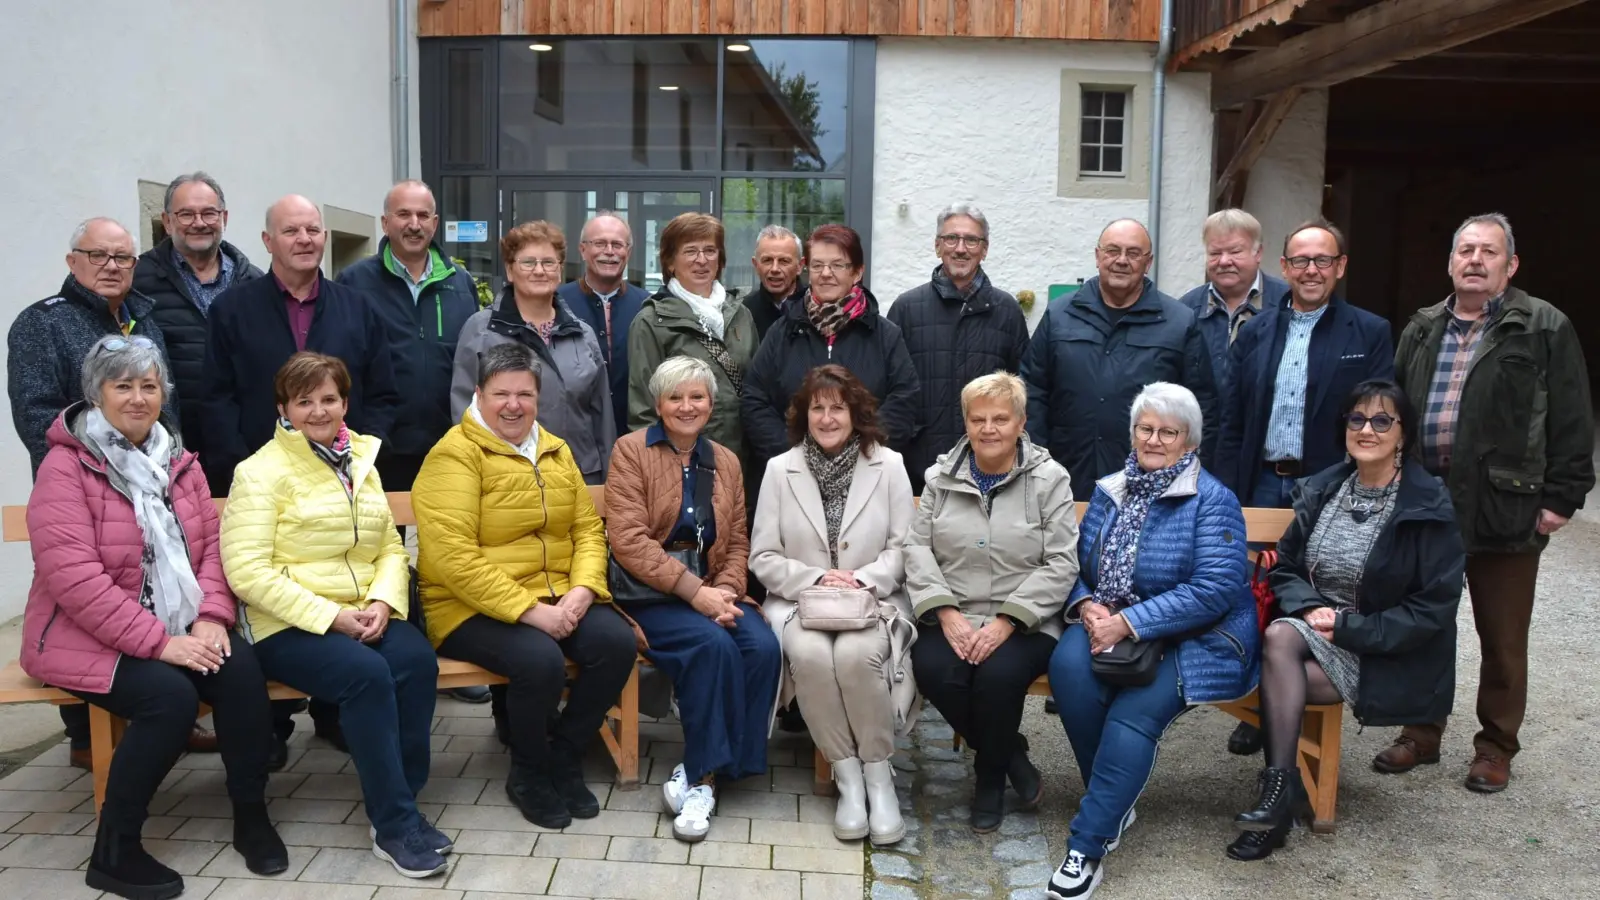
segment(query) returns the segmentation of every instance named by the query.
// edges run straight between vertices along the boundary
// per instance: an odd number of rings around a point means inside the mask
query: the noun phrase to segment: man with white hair
[[[937,217],[933,248],[941,263],[934,268],[930,281],[900,295],[888,309],[887,318],[901,329],[921,386],[918,398],[918,430],[904,454],[914,493],[921,493],[925,471],[966,433],[960,409],[960,390],[973,379],[1000,370],[1018,374],[1029,342],[1026,318],[1014,296],[993,285],[982,267],[989,245],[989,226],[983,212],[971,204],[959,203],[946,207]]]
[[[557,287],[557,295],[577,317],[588,324],[598,338],[607,367],[617,435],[627,434],[628,388],[628,334],[631,323],[650,294],[644,289],[625,280],[633,241],[627,221],[616,213],[602,209],[586,223],[581,234],[579,250],[585,266],[582,277]]]
[[[1230,208],[1213,213],[1203,223],[1202,238],[1206,251],[1206,282],[1178,298],[1195,314],[1210,355],[1219,398],[1225,408],[1232,389],[1232,370],[1230,348],[1244,324],[1264,309],[1281,305],[1289,293],[1288,283],[1261,270],[1263,247],[1262,226],[1254,216],[1242,209]]]
[[[756,324],[758,340],[762,339],[770,328],[779,321],[784,305],[792,298],[799,296],[806,287],[800,278],[805,253],[801,239],[791,230],[781,225],[769,224],[758,233],[752,264],[759,278],[757,286],[746,294],[743,302],[752,314]]]

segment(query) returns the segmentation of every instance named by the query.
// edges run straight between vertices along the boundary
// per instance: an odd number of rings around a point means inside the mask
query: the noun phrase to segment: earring
[[[1404,458],[1404,454],[1402,449],[1397,447],[1394,456],[1394,466],[1397,470],[1403,468]]]

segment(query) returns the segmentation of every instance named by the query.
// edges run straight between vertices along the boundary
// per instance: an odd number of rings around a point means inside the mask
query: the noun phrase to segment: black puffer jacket
[[[962,388],[974,378],[1000,370],[1019,373],[1029,337],[1025,315],[1012,295],[991,285],[980,269],[981,284],[967,299],[942,275],[942,266],[935,269],[932,280],[899,296],[885,316],[901,330],[922,387],[917,398],[918,429],[904,451],[914,493],[921,494],[924,472],[965,434],[959,399]]]
[[[793,445],[788,438],[785,416],[790,402],[809,370],[833,362],[849,370],[879,402],[879,419],[892,449],[901,450],[912,435],[916,424],[914,404],[919,382],[899,327],[879,314],[878,301],[866,291],[867,310],[839,331],[831,348],[807,317],[804,297],[798,297],[785,305],[782,318],[768,331],[746,374],[740,408],[750,454],[749,468],[763,472],[767,461],[786,452]]]
[[[1451,712],[1455,686],[1456,618],[1463,582],[1465,551],[1449,494],[1442,482],[1413,459],[1406,463],[1395,498],[1396,509],[1368,556],[1354,611],[1337,615],[1332,643],[1360,656],[1359,695],[1353,713],[1364,726],[1388,726],[1440,721]],[[1300,616],[1312,609],[1331,605],[1315,588],[1307,568],[1307,543],[1321,515],[1348,515],[1342,509],[1328,506],[1342,483],[1354,470],[1354,463],[1341,463],[1299,483],[1293,497],[1294,518],[1278,544],[1278,560],[1268,577],[1284,616]]]
[[[133,289],[151,299],[153,306],[150,316],[159,327],[165,339],[172,378],[181,399],[179,415],[185,447],[205,457],[206,453],[200,406],[207,330],[207,315],[197,304],[173,262],[173,246],[170,237],[140,256],[134,273]],[[230,259],[234,268],[230,287],[263,275],[237,247],[223,240],[218,251]]]

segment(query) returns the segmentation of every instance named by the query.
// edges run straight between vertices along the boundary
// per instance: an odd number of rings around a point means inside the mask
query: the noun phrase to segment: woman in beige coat
[[[778,634],[786,659],[784,698],[796,696],[817,745],[832,763],[839,794],[833,831],[841,841],[870,837],[873,844],[891,844],[903,838],[904,829],[889,762],[897,734],[907,733],[915,717],[916,689],[909,658],[915,632],[904,590],[903,545],[913,517],[914,503],[902,456],[884,446],[875,400],[858,379],[840,365],[823,365],[808,372],[788,406],[787,417],[792,449],[768,462],[751,537],[750,570],[769,588],[764,610]],[[831,631],[807,629],[797,614],[796,597],[812,585],[867,589],[880,601],[878,623],[862,630]]]

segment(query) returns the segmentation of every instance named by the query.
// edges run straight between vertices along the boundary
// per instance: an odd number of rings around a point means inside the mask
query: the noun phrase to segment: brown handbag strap
[[[698,334],[697,338],[713,361],[721,368],[728,377],[734,388],[735,394],[742,394],[742,369],[732,358],[723,342],[704,334]]]

